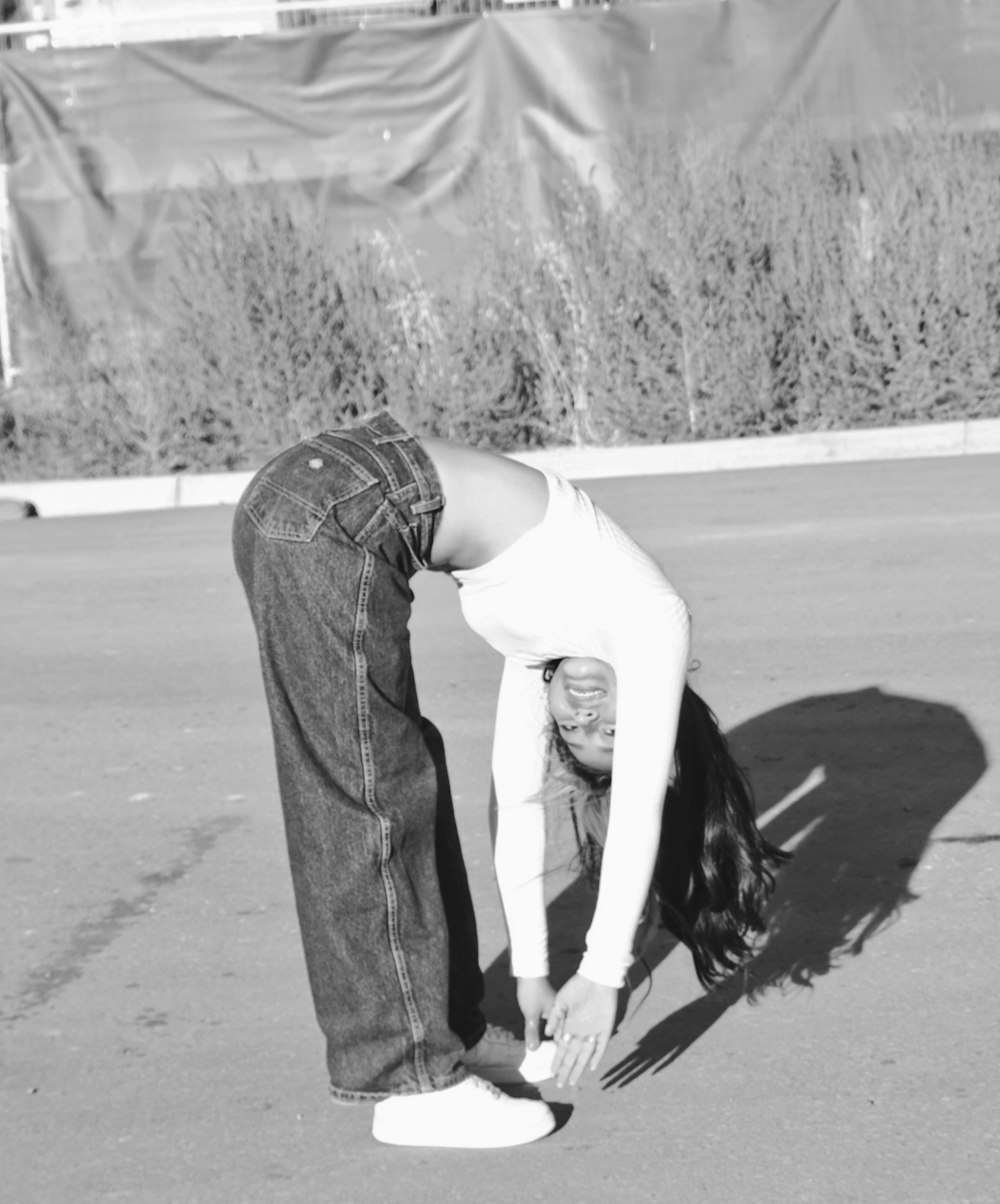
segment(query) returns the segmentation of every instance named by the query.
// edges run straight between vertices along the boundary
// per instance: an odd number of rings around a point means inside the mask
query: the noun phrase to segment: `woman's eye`
[[[604,734],[609,737],[613,738],[615,735],[615,727],[604,728]]]
[[[561,731],[565,733],[573,732],[577,730],[576,725],[570,724],[560,724],[559,726]]]

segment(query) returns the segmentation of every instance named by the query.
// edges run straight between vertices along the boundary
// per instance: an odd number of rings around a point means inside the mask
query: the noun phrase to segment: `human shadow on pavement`
[[[624,1087],[646,1073],[658,1073],[678,1058],[740,998],[758,998],[769,989],[806,988],[854,955],[916,899],[909,880],[928,847],[932,831],[984,773],[987,763],[984,745],[964,715],[951,705],[868,690],[803,698],[752,719],[728,733],[734,755],[751,773],[762,828],[771,842],[795,851],[794,861],[781,870],[769,911],[767,940],[745,970],[654,1024],[637,1042],[633,1050],[603,1074],[604,1088]],[[549,922],[554,981],[559,983],[576,969],[593,906],[593,893],[581,882],[575,882],[549,904]],[[624,1004],[678,943],[661,931],[633,969]],[[507,1021],[516,1025],[518,1015],[504,955],[487,970],[487,999],[502,1002]]]

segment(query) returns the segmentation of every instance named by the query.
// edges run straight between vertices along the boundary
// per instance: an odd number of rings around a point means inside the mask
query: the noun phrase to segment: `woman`
[[[234,551],[259,638],[298,912],[318,1021],[326,1037],[331,1093],[342,1102],[375,1101],[373,1133],[381,1141],[411,1145],[513,1146],[546,1135],[555,1120],[544,1103],[497,1092],[491,1082],[547,1078],[575,1084],[586,1067],[597,1068],[613,1030],[618,998],[653,882],[667,860],[660,850],[661,819],[674,764],[690,643],[687,610],[658,567],[584,495],[561,479],[500,456],[430,438],[414,439],[386,412],[347,430],[325,432],[280,454],[255,477],[240,503],[234,525]],[[505,657],[492,766],[496,799],[495,866],[529,1053],[498,1041],[482,1014],[476,930],[439,734],[420,714],[410,663],[410,578],[420,567],[449,572],[459,585],[463,617]],[[601,846],[597,905],[579,972],[556,992],[549,982],[542,878],[545,839],[543,788],[550,755],[545,705],[547,691],[565,762],[583,775],[598,775],[584,848]],[[741,865],[722,867],[725,891],[712,900],[738,938],[723,945],[721,959],[709,947],[701,966],[728,968],[757,927],[769,880],[767,853],[745,796],[729,806],[747,811],[729,842]],[[678,919],[663,892],[652,886],[668,918]],[[693,882],[684,883],[680,905],[691,902]]]

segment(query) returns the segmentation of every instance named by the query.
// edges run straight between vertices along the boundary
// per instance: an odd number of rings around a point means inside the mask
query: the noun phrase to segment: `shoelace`
[[[499,1026],[488,1024],[482,1039],[499,1044],[510,1046],[520,1045],[521,1044],[515,1036],[507,1030]]]
[[[471,1083],[475,1088],[486,1092],[494,1099],[506,1098],[500,1090],[492,1083],[473,1074],[468,1076],[465,1081]]]

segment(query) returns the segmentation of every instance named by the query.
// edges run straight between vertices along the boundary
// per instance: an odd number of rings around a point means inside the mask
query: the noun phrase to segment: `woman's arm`
[[[579,973],[594,982],[620,988],[631,963],[635,932],[647,900],[658,851],[663,805],[672,770],[681,700],[689,662],[690,624],[686,605],[677,595],[666,595],[649,602],[639,623],[623,623],[624,635],[616,658],[617,714],[608,828],[602,860],[598,899]]]
[[[576,1085],[584,1071],[598,1069],[613,1031],[618,991],[631,964],[636,930],[647,900],[658,851],[664,801],[673,766],[680,707],[689,659],[690,623],[686,605],[674,594],[656,599],[635,623],[622,616],[622,631],[628,634],[616,642],[617,716],[608,827],[603,852],[597,904],[578,973],[560,989],[551,1007],[545,1033],[556,1038],[558,1049],[552,1066],[559,1085]]]
[[[511,971],[517,978],[545,978],[548,974],[548,950],[544,892],[545,839],[545,814],[541,797],[546,751],[543,685],[540,671],[512,659],[506,660],[498,701],[492,762],[493,782],[494,866],[507,927],[511,953]]]

